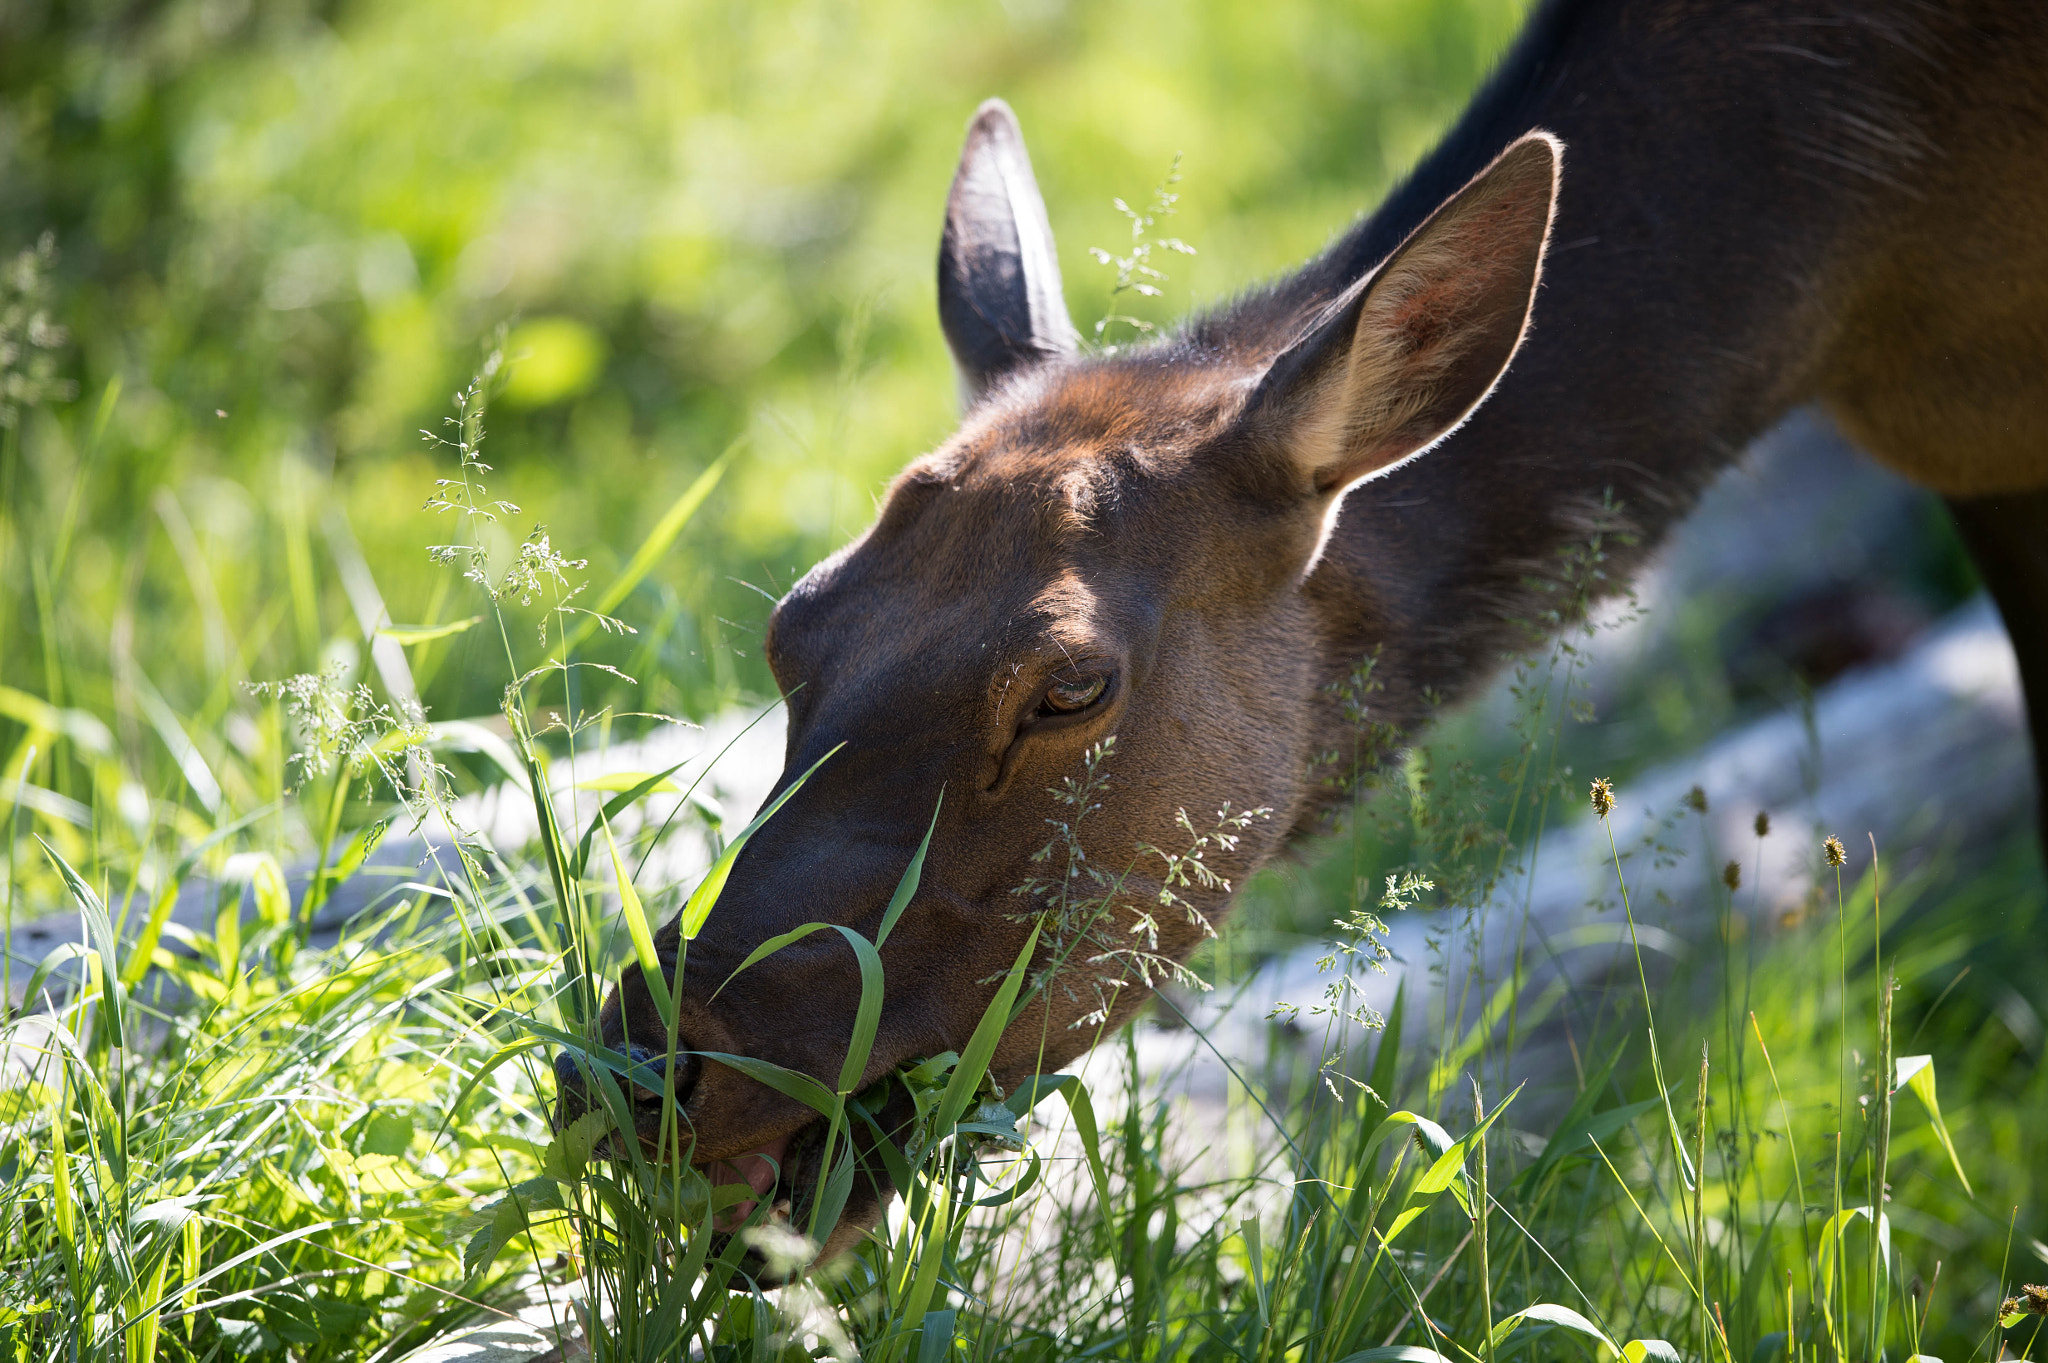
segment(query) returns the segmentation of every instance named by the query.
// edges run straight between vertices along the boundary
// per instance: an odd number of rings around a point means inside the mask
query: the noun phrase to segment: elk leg
[[[2035,757],[2037,811],[2044,855],[2048,855],[2048,489],[2021,493],[1946,499],[1951,516],[2006,626],[2018,663]]]

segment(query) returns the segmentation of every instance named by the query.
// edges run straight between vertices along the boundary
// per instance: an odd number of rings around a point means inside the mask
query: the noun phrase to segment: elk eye
[[[1109,674],[1097,673],[1078,677],[1055,677],[1040,703],[1039,712],[1040,716],[1051,716],[1073,714],[1086,709],[1100,699],[1108,688]]]

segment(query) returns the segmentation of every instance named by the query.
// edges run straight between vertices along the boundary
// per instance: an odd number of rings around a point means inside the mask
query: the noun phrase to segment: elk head
[[[837,933],[816,933],[727,979],[764,939],[819,919],[874,937],[886,904],[939,806],[921,886],[881,950],[887,996],[864,1084],[906,1061],[962,1047],[1027,938],[1037,902],[1019,894],[1063,809],[1051,793],[1112,735],[1108,793],[1080,831],[1089,862],[1129,876],[1100,941],[1125,941],[1134,909],[1154,911],[1160,955],[1184,958],[1206,930],[1182,908],[1159,908],[1160,849],[1184,850],[1181,810],[1201,829],[1224,807],[1273,811],[1204,860],[1233,883],[1273,856],[1313,802],[1311,767],[1333,703],[1323,684],[1359,661],[1332,652],[1372,621],[1333,623],[1317,567],[1348,490],[1410,462],[1455,429],[1490,391],[1519,346],[1530,315],[1554,204],[1561,146],[1541,132],[1517,140],[1372,270],[1310,290],[1278,291],[1192,325],[1178,336],[1105,355],[1081,352],[1066,312],[1048,222],[1013,115],[996,100],[975,115],[948,203],[939,267],[939,311],[969,402],[960,431],[897,477],[868,533],[812,569],[775,607],[765,647],[788,706],[787,764],[779,791],[841,744],[745,850],[676,982],[683,1047],[753,1056],[833,1082],[845,1058],[861,987],[855,954]],[[811,1110],[729,1066],[692,1058],[671,1081],[702,1164],[735,1168],[765,1194],[776,1164],[785,1189],[816,1180],[798,1135],[816,1122]],[[1053,976],[1003,1036],[990,1069],[1004,1085],[1058,1067],[1130,1016],[1147,997],[1111,957]],[[640,973],[631,967],[601,1012],[601,1040],[622,1051],[664,1032]],[[825,1253],[848,1247],[879,1215],[886,1186],[858,1188]],[[1225,887],[1175,887],[1212,924],[1228,907]],[[575,1063],[558,1063],[565,1119],[587,1106]],[[673,922],[655,940],[671,975],[681,947]],[[660,1098],[647,1093],[642,1138],[658,1129]]]

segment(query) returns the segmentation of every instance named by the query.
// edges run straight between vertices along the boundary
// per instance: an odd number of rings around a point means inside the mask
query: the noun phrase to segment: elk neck
[[[1570,553],[1602,532],[1606,591],[1623,584],[1717,473],[1793,404],[1826,394],[1842,317],[1885,264],[1925,200],[1922,172],[1945,138],[1968,135],[1928,55],[1949,41],[1919,5],[1862,3],[1812,6],[1570,1],[1545,5],[1455,129],[1386,201],[1305,270],[1196,327],[1274,333],[1388,253],[1455,187],[1528,128],[1547,128],[1564,139],[1566,172],[1531,333],[1498,388],[1454,437],[1420,460],[1352,490],[1307,589],[1324,637],[1323,686],[1339,686],[1375,649],[1373,716],[1405,732],[1485,681],[1505,657],[1556,630]],[[1346,749],[1350,723],[1331,696],[1318,750]]]

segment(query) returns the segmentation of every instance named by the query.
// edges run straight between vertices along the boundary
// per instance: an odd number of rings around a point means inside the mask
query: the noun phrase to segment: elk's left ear
[[[1329,495],[1409,461],[1455,429],[1486,398],[1514,355],[1528,326],[1555,203],[1562,146],[1551,134],[1536,132],[1519,139],[1412,233],[1379,268],[1338,297],[1267,371],[1246,408],[1246,420],[1280,444],[1313,495]]]
[[[938,265],[938,294],[941,323],[970,401],[1010,372],[1074,350],[1078,339],[1065,305],[1052,233],[1017,120],[1006,103],[993,98],[982,105],[971,122],[949,197]]]

